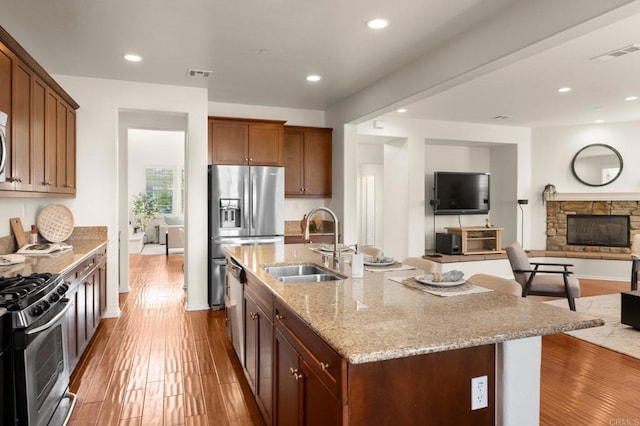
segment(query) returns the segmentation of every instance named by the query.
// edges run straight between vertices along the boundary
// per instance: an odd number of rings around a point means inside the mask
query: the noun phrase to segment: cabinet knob
[[[294,376],[295,380],[298,381],[303,379],[304,377],[302,373],[295,373]]]
[[[278,313],[277,312],[275,316],[277,320],[282,321],[284,318],[284,316]]]
[[[329,367],[329,364],[323,362],[319,362],[320,369],[323,371],[327,371]]]
[[[258,318],[258,314],[256,313],[250,312],[250,315],[251,319],[256,320]]]
[[[6,182],[14,182],[15,180],[14,178],[10,177],[6,177]]]

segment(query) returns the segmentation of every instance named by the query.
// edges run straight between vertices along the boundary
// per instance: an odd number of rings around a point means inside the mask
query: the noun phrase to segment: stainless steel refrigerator
[[[284,167],[211,165],[209,170],[209,305],[215,309],[224,308],[225,284],[225,257],[223,247],[233,245],[284,244]]]

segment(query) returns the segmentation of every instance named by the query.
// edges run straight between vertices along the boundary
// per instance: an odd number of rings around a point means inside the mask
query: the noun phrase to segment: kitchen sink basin
[[[301,264],[297,265],[290,265],[268,266],[264,266],[264,270],[280,281],[285,282],[297,282],[301,283],[318,282],[340,280],[345,279],[345,277],[339,274],[334,273],[313,264]]]

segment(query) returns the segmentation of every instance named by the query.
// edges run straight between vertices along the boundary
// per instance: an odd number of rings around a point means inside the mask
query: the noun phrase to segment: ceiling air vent
[[[502,115],[498,115],[491,118],[494,120],[502,120],[511,118],[511,116]]]
[[[632,44],[606,53],[602,55],[592,58],[592,60],[602,61],[606,61],[620,57],[632,53],[636,52],[640,50],[640,44]]]
[[[200,77],[207,78],[213,73],[211,72],[213,71],[205,70],[188,69],[188,75],[192,77]]]

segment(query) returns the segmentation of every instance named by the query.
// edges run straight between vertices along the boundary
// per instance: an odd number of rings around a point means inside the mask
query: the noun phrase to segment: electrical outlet
[[[475,410],[488,407],[488,376],[482,376],[480,377],[476,377],[471,379],[471,409]]]

